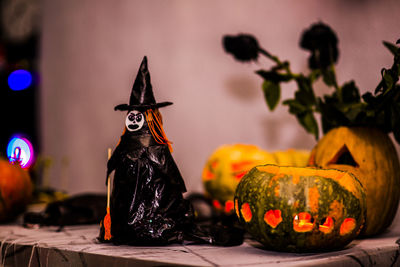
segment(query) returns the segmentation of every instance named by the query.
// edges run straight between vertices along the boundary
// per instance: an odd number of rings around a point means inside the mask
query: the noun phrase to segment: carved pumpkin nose
[[[270,210],[266,212],[264,216],[264,220],[267,224],[273,228],[276,228],[282,221],[281,211],[279,210]]]
[[[343,146],[336,154],[328,163],[328,164],[332,164],[349,165],[358,168],[359,166],[359,165],[355,160],[353,156],[350,152],[346,145],[343,145]]]

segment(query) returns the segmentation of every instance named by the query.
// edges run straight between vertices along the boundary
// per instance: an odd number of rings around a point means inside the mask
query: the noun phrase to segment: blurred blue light
[[[22,70],[17,70],[12,72],[8,77],[8,84],[10,88],[11,89],[15,91],[23,90],[27,88],[31,85],[32,81],[32,76],[30,72],[20,69]]]
[[[9,142],[7,148],[7,157],[9,158],[10,162],[13,162],[17,160],[20,160],[20,164],[22,168],[28,168],[32,165],[34,158],[34,154],[33,147],[30,141],[27,139],[23,137],[19,136],[14,136]]]

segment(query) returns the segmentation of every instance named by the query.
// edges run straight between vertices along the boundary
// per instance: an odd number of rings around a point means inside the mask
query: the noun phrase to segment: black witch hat
[[[153,93],[152,87],[150,79],[150,74],[148,70],[147,63],[147,58],[146,55],[143,59],[134,83],[132,89],[129,104],[122,104],[118,105],[113,109],[122,111],[131,110],[135,110],[144,111],[150,109],[161,108],[173,104],[172,102],[164,102],[156,103]]]

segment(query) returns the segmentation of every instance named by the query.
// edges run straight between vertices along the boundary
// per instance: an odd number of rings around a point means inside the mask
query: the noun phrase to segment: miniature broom
[[[110,240],[112,236],[111,235],[111,226],[110,207],[110,183],[111,185],[110,179],[111,181],[110,177],[108,177],[107,182],[107,206],[106,210],[107,212],[103,220],[104,230],[105,230],[104,235],[104,240]],[[111,155],[111,148],[108,148],[108,159],[110,159]]]

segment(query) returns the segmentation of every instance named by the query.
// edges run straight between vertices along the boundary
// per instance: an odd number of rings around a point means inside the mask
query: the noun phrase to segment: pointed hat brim
[[[159,102],[161,103],[147,104],[132,105],[126,104],[121,104],[114,107],[114,110],[126,111],[135,110],[144,111],[142,110],[154,109],[163,107],[174,104],[171,102]]]

